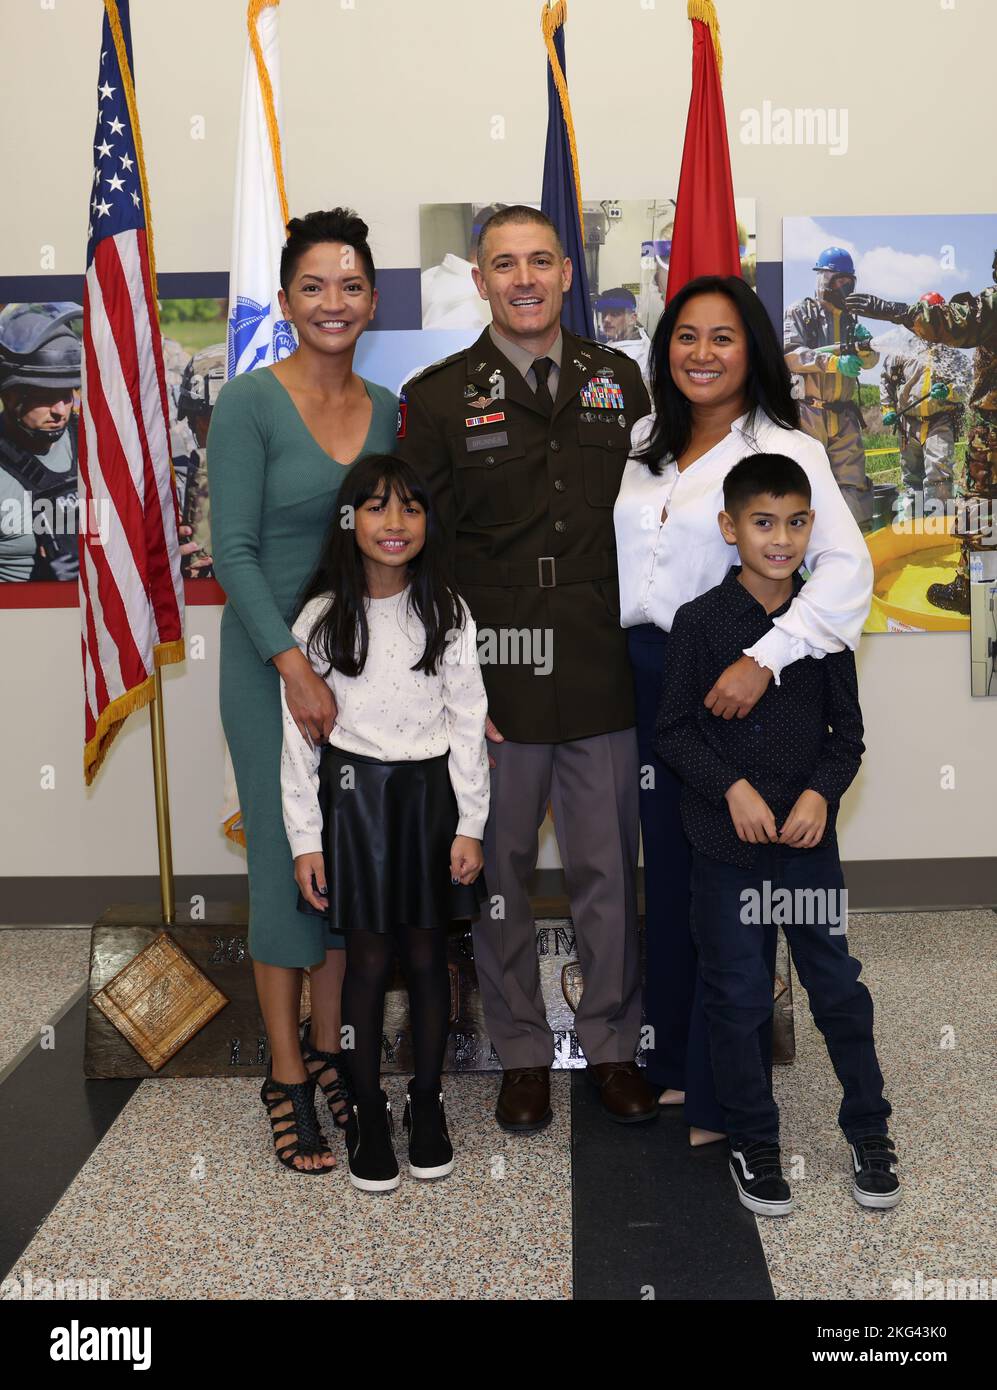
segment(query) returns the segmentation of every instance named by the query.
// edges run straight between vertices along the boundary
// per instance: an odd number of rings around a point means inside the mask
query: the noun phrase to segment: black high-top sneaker
[[[410,1080],[403,1118],[403,1128],[409,1134],[409,1171],[415,1178],[423,1180],[435,1180],[449,1175],[454,1166],[454,1152],[447,1130],[442,1091],[435,1088],[428,1092],[416,1090]]]
[[[758,1215],[777,1216],[787,1215],[792,1209],[793,1201],[789,1186],[782,1174],[779,1144],[757,1141],[739,1147],[731,1142],[729,1167],[737,1188],[741,1205]]]
[[[382,1090],[377,1098],[351,1100],[346,1129],[346,1144],[350,1181],[355,1187],[368,1192],[384,1192],[398,1187],[400,1181],[399,1170],[392,1143],[393,1124],[390,1105],[385,1094]]]
[[[862,1137],[850,1142],[850,1147],[854,1172],[853,1194],[857,1202],[864,1207],[880,1209],[893,1207],[901,1200],[902,1192],[900,1182],[896,1175],[897,1157],[893,1142],[887,1135],[873,1135]]]

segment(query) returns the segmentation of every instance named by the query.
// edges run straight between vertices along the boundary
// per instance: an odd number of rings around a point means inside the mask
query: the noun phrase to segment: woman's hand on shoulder
[[[299,648],[292,648],[273,657],[283,681],[287,707],[300,733],[314,745],[328,742],[338,715],[338,709],[332,692],[327,684],[312,668]]]

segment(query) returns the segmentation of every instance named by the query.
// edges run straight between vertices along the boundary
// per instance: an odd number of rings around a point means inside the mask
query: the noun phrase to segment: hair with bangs
[[[355,516],[372,497],[385,502],[392,492],[403,502],[416,501],[426,513],[426,536],[423,548],[407,565],[409,584],[407,603],[426,629],[424,654],[412,669],[436,673],[449,638],[464,625],[464,612],[447,570],[445,542],[429,492],[415,470],[407,462],[392,454],[369,454],[351,465],[339,490],[336,511],[327,531],[318,565],[302,593],[297,613],[312,599],[329,594],[332,600],[309,634],[308,651],[327,663],[325,675],[334,669],[348,676],[358,676],[365,667],[370,639],[365,600],[369,597],[363,555],[355,539]]]

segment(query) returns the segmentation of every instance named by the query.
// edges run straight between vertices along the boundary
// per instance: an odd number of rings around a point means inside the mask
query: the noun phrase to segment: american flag
[[[153,699],[156,667],[183,659],[183,600],[178,534],[178,505],[170,455],[168,413],[146,183],[133,82],[133,64],[127,0],[105,0],[85,277],[81,429],[79,455],[80,543],[80,596],[85,697],[84,776],[89,785],[127,714]]]

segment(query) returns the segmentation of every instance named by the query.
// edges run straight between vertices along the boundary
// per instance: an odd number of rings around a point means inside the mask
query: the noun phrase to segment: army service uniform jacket
[[[487,328],[472,347],[427,368],[404,387],[397,450],[423,476],[437,510],[457,586],[474,616],[491,719],[505,738],[518,742],[556,743],[629,728],[635,721],[632,680],[620,617],[613,509],[627,457],[632,424],[651,409],[638,366],[622,352],[562,330],[562,354],[553,414],[550,418],[514,365],[494,346]]]

